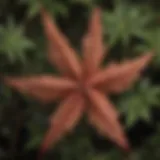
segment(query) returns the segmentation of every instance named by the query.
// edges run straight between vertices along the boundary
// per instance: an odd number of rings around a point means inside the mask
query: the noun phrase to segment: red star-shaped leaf
[[[83,57],[82,61],[77,55],[75,50],[72,48],[67,39],[60,31],[49,14],[43,9],[41,13],[44,29],[47,39],[48,58],[49,62],[57,68],[61,74],[61,77],[57,77],[50,75],[45,75],[29,77],[4,77],[4,82],[8,85],[22,93],[32,96],[38,100],[46,103],[54,101],[58,99],[61,100],[56,112],[54,112],[50,119],[50,127],[47,132],[41,147],[41,151],[45,152],[50,146],[55,144],[59,140],[68,132],[72,130],[79,121],[85,111],[88,113],[88,122],[95,127],[100,134],[108,138],[123,149],[128,150],[129,146],[126,136],[119,122],[119,114],[110,100],[108,96],[111,93],[120,93],[127,89],[129,89],[132,85],[140,76],[141,71],[142,71],[152,58],[152,53],[147,53],[139,57],[132,60],[128,60],[120,64],[112,62],[104,68],[101,67],[101,63],[104,57],[104,47],[102,38],[101,13],[100,8],[94,8],[89,24],[88,31],[85,35],[82,43]]]

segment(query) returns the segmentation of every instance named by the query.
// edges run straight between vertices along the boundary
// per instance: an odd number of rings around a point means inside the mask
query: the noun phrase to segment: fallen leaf
[[[120,64],[112,62],[107,66],[103,68],[101,67],[101,63],[104,57],[104,49],[102,37],[102,28],[100,20],[101,12],[99,8],[95,8],[92,13],[88,28],[88,32],[84,36],[82,44],[83,56],[83,60],[80,59],[73,48],[72,48],[67,39],[60,31],[49,14],[43,9],[41,11],[42,21],[47,39],[48,61],[53,65],[55,65],[62,75],[61,77],[56,77],[48,75],[35,76],[31,77],[4,77],[4,81],[6,84],[24,94],[27,94],[41,101],[49,102],[57,100],[57,98],[63,99],[57,111],[51,115],[50,122],[50,127],[46,134],[46,135],[41,146],[41,153],[45,153],[51,145],[55,145],[66,133],[72,131],[82,116],[84,112],[88,112],[88,120],[103,136],[107,137],[120,147],[128,151],[130,148],[127,138],[119,121],[119,114],[109,99],[108,95],[111,93],[120,93],[132,86],[132,85],[140,76],[141,72],[151,60],[153,54],[152,52],[146,53],[140,57],[131,60],[127,60]]]

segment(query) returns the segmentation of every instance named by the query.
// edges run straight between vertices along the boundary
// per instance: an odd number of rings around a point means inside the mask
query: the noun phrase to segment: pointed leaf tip
[[[62,102],[58,108],[56,112],[53,113],[53,115],[51,115],[51,122],[50,120],[51,125],[44,138],[42,142],[40,150],[40,154],[44,154],[50,147],[55,145],[58,141],[64,137],[67,132],[70,132],[75,127],[82,116],[83,115],[84,107],[84,101],[82,97],[78,94],[77,93],[73,93],[66,98]],[[78,101],[78,105],[77,103]]]
[[[127,139],[124,138],[122,144],[121,142],[120,149],[121,147],[123,151],[128,153],[129,152],[131,151],[131,148],[129,143]],[[124,135],[124,137],[125,137],[127,136]]]
[[[68,39],[67,38],[60,30],[57,26],[50,14],[46,12],[47,11],[43,8],[41,11],[42,24],[43,24],[45,34],[47,38],[48,44],[47,42],[48,50],[48,60],[52,65],[56,65],[56,66],[60,72],[63,72],[63,74],[74,77],[79,78],[81,74],[81,66],[79,57],[76,53],[76,52],[72,47]]]
[[[150,51],[152,52],[149,52],[146,54],[148,61],[152,60],[154,56],[155,56],[154,51]]]
[[[119,147],[126,151],[129,150],[129,143],[125,134],[123,128],[120,124],[119,120],[118,119],[118,115],[112,104],[110,102],[104,95],[99,92],[98,92],[95,90],[91,90],[89,93],[89,98],[91,105],[94,107],[90,109],[88,114],[89,118],[89,122],[96,128],[98,132],[104,136],[109,138],[112,141]]]
[[[86,74],[90,74],[91,75],[95,73],[98,69],[103,59],[104,55],[104,50],[103,40],[102,29],[101,16],[101,12],[100,8],[94,8],[92,12],[89,21],[88,26],[88,30],[86,34],[84,36],[82,41],[82,45],[84,58],[84,64],[86,72]]]
[[[148,52],[143,55],[138,57],[131,60],[127,60],[127,61],[120,63],[122,64],[111,63],[109,66],[107,65],[104,70],[103,70],[93,77],[90,82],[91,84],[96,86],[105,91],[112,93],[119,93],[130,88],[133,84],[139,78],[141,73],[149,63],[152,60],[153,54],[154,56],[153,52]]]
[[[40,101],[45,103],[52,102],[58,98],[62,97],[67,93],[76,87],[76,83],[71,81],[71,80],[63,78],[59,78],[54,76],[48,75],[42,75],[42,76],[24,77],[3,77],[4,79],[4,83],[8,86],[24,94],[26,94],[29,96],[31,96]]]

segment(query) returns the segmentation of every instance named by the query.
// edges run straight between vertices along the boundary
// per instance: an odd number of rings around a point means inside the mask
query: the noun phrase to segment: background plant
[[[144,159],[148,160],[153,159],[158,160],[160,156],[159,150],[160,146],[160,109],[160,76],[160,21],[159,17],[160,3],[156,0],[140,0],[136,1],[128,0],[64,0],[43,0],[42,3],[56,19],[57,24],[70,40],[74,47],[80,51],[80,40],[86,29],[89,16],[91,9],[97,5],[102,7],[103,15],[104,42],[110,44],[110,55],[108,55],[109,60],[112,59],[119,60],[127,58],[135,57],[148,50],[155,50],[155,56],[152,62],[145,72],[142,77],[132,89],[117,97],[111,97],[116,105],[118,110],[122,113],[121,119],[124,124],[133,148],[133,152],[126,158],[130,160],[140,160]],[[39,4],[37,0],[0,0],[0,68],[1,74],[15,75],[26,74],[37,74],[47,72],[55,72],[47,62],[46,55],[45,40],[39,16]],[[40,104],[32,99],[22,96],[7,87],[1,82],[0,90],[0,159],[35,159],[36,153],[44,133],[48,126],[48,117],[56,105],[52,104],[47,106]],[[98,136],[95,131],[86,124],[84,120],[76,129],[72,134],[67,136],[64,140],[60,142],[54,150],[50,150],[46,156],[46,160],[52,158],[65,160],[70,159],[76,160],[81,159],[92,160],[111,160],[124,159],[125,155],[119,151],[109,142]]]

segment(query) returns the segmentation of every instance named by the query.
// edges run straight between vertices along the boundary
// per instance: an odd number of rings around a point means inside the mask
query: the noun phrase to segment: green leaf
[[[44,0],[46,1],[42,1],[42,2],[46,8],[48,10],[54,13],[54,16],[57,16],[59,14],[65,16],[67,16],[68,12],[67,4],[66,6],[65,3],[61,3],[60,1]],[[40,9],[40,5],[39,1],[35,0],[21,0],[20,3],[25,4],[29,5],[28,6],[28,9],[27,18],[33,18],[38,14]]]
[[[105,30],[107,35],[109,36],[109,41],[110,45],[114,45],[118,42],[123,42],[121,43],[125,46],[129,44],[131,39],[131,38],[135,37],[142,38],[143,36],[143,32],[144,30],[151,21],[153,17],[153,15],[151,11],[147,8],[144,6],[139,6],[127,3],[126,3],[123,1],[115,1],[115,5],[113,10],[111,11],[106,11],[104,14],[104,25],[106,28]]]
[[[153,64],[157,65],[160,64],[160,31],[159,26],[154,28],[153,28],[144,32],[143,39],[144,37],[144,44],[141,44],[136,47],[136,50],[143,51],[149,50],[153,50],[155,55],[153,60],[154,60],[155,63]]]
[[[1,26],[0,29],[0,54],[2,54],[6,56],[10,62],[15,62],[17,60],[24,61],[25,59],[25,52],[29,50],[34,48],[34,44],[26,37],[24,31],[24,27],[20,25],[19,26],[15,24],[15,22],[10,18],[7,23],[6,26]]]
[[[57,15],[68,16],[68,8],[67,4],[63,3],[59,2],[61,1],[56,1],[49,0],[45,1],[44,2],[44,3],[46,7],[46,9],[52,13],[53,13],[54,17],[59,16]]]
[[[35,17],[38,13],[40,8],[40,4],[39,1],[35,0],[20,0],[20,2],[18,3],[23,4],[27,4],[28,5],[28,9],[27,18],[31,18]]]
[[[125,95],[123,96],[122,97],[119,102],[121,112],[125,113],[125,114],[127,118],[127,127],[131,127],[140,119],[144,120],[145,121],[150,122],[150,109],[155,105],[159,105],[160,101],[159,99],[160,97],[160,87],[158,86],[152,86],[149,82],[149,80],[142,80],[136,88]]]

